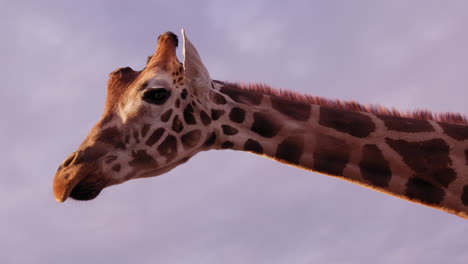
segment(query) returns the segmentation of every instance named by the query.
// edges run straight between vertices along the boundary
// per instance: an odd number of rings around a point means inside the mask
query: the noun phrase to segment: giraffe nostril
[[[74,153],[67,158],[63,163],[61,167],[64,168],[70,165],[73,161],[77,155],[76,152]]]

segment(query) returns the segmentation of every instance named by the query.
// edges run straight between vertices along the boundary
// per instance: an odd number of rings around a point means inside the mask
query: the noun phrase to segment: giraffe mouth
[[[107,182],[103,178],[98,176],[99,175],[94,175],[90,174],[73,187],[70,192],[69,197],[75,200],[80,200],[82,201],[91,200],[97,197],[100,193],[106,186]]]
[[[194,153],[178,161],[173,164],[144,172],[138,175],[133,175],[120,180],[112,180],[112,178],[101,173],[97,170],[94,170],[96,172],[89,172],[93,170],[87,170],[87,173],[79,173],[73,174],[77,177],[70,177],[71,172],[62,172],[60,171],[56,174],[54,182],[54,194],[56,201],[61,203],[70,198],[76,200],[85,201],[95,199],[104,188],[124,182],[132,179],[152,177],[158,176],[169,171],[180,164],[189,160]]]

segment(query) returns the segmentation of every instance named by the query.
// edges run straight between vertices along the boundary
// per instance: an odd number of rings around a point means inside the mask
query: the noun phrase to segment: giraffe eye
[[[142,98],[145,102],[153,104],[158,104],[158,105],[162,104],[168,99],[170,95],[170,91],[166,90],[168,89],[160,88],[156,88],[158,89],[151,89],[147,91],[144,93]]]

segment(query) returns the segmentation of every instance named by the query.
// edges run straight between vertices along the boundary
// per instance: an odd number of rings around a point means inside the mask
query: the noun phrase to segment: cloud
[[[207,13],[213,24],[213,27],[218,29],[229,41],[232,47],[237,49],[241,52],[249,53],[258,56],[271,56],[280,51],[284,46],[285,41],[277,37],[283,33],[287,26],[286,20],[270,15],[267,11],[269,8],[269,2],[262,0],[256,0],[252,1],[236,3],[230,2],[211,1],[208,6]],[[258,47],[262,43],[261,49]]]
[[[2,14],[0,27],[11,41],[0,42],[0,53],[7,62],[0,66],[4,88],[0,90],[3,99],[0,135],[2,142],[0,189],[0,248],[0,263],[55,263],[59,262],[166,263],[196,262],[211,263],[376,263],[438,263],[445,261],[462,264],[467,258],[464,233],[468,231],[463,220],[445,213],[389,197],[337,179],[300,170],[255,155],[231,151],[212,151],[199,154],[187,163],[158,178],[137,180],[106,189],[95,201],[55,204],[51,190],[52,178],[59,163],[79,144],[102,111],[107,74],[118,66],[143,64],[147,54],[153,50],[155,34],[180,24],[190,27],[189,34],[210,65],[213,77],[262,81],[276,86],[329,97],[353,99],[412,108],[419,104],[426,108],[466,110],[466,84],[467,38],[464,33],[466,22],[466,3],[435,5],[436,1],[394,1],[386,3],[359,1],[347,4],[333,1],[293,1],[286,4],[256,0],[235,2],[206,1],[163,4],[153,2],[130,3],[91,1],[74,4],[44,1],[39,4],[10,2]]]

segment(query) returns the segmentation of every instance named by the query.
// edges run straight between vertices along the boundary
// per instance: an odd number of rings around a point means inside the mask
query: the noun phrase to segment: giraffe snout
[[[108,151],[102,145],[96,144],[85,147],[74,152],[61,164],[54,178],[53,188],[55,199],[59,202],[65,201],[69,196],[81,200],[90,199],[94,198],[107,183],[107,179],[103,179],[99,169],[98,162],[99,158],[103,157]]]

